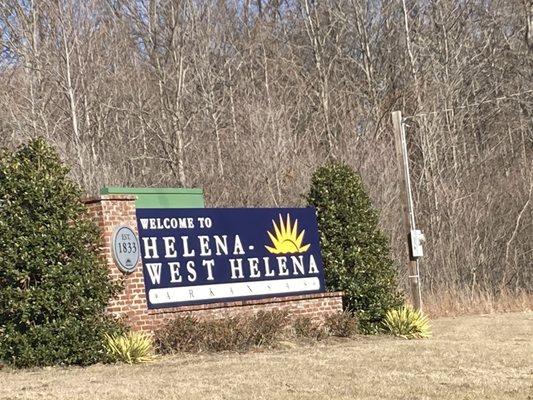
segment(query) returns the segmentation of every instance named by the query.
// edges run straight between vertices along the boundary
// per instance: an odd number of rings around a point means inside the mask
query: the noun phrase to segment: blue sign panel
[[[324,276],[316,217],[314,208],[263,209],[250,208],[246,209],[137,209],[137,218],[147,302],[150,309],[186,305],[291,295],[325,291]]]

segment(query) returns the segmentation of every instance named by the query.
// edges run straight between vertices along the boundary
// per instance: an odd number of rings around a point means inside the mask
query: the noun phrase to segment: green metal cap
[[[205,204],[203,190],[198,188],[146,188],[124,187],[103,187],[100,192],[102,195],[111,194],[129,194],[137,196],[136,205],[137,208],[204,208]]]

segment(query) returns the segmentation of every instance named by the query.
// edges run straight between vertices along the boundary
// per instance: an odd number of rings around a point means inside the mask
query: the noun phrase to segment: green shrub
[[[427,338],[431,337],[431,331],[428,317],[421,312],[416,310],[409,306],[402,306],[402,307],[388,311],[383,322],[383,328],[385,332],[396,336],[408,339]]]
[[[155,333],[155,340],[158,351],[164,354],[178,352],[227,351],[245,351],[253,347],[270,346],[276,342],[282,335],[287,323],[287,313],[279,311],[261,311],[253,316],[247,314],[219,319],[200,320],[190,315],[178,317],[168,323],[161,329]]]
[[[346,312],[332,314],[328,316],[325,320],[325,325],[330,335],[340,337],[352,337],[358,333],[358,323],[357,318],[350,313],[345,311]]]
[[[150,336],[142,332],[135,332],[131,331],[124,334],[105,335],[106,339],[106,348],[112,362],[122,362],[130,364],[144,363],[152,361],[155,359],[154,345]]]
[[[79,199],[81,194],[80,188],[68,178],[68,170],[61,162],[57,154],[41,139],[37,139],[13,152],[2,150],[0,154],[0,359],[19,367],[61,364],[88,364],[105,360],[107,355],[104,345],[104,334],[120,331],[120,326],[105,314],[105,307],[118,290],[118,286],[110,282],[104,260],[99,256],[100,235],[97,227],[85,218],[85,209]]]
[[[308,205],[316,206],[327,289],[334,291],[341,290],[345,293],[344,302],[345,309],[356,314],[363,332],[371,333],[376,331],[387,310],[399,306],[402,302],[396,283],[396,268],[390,257],[388,240],[378,227],[378,215],[364,189],[360,176],[344,163],[330,163],[318,169],[312,177],[311,189],[307,196]]]

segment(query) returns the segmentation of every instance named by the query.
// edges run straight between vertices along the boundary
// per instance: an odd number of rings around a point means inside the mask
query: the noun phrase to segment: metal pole
[[[404,126],[401,111],[392,112],[392,118],[395,140],[395,144],[401,181],[400,186],[402,206],[404,218],[404,224],[409,254],[409,267],[408,265],[409,280],[414,307],[418,310],[422,310],[421,291],[420,284],[419,263],[418,258],[413,257],[411,249],[411,231],[416,230],[410,177],[409,164]]]

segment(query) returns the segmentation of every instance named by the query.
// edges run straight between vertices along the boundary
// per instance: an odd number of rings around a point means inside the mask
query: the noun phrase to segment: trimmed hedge
[[[332,291],[341,290],[345,293],[344,303],[345,309],[357,315],[361,329],[369,333],[376,332],[387,311],[402,304],[403,300],[398,290],[396,282],[396,266],[390,257],[390,252],[388,240],[378,227],[378,215],[365,191],[360,176],[345,164],[334,162],[317,169],[312,178],[311,189],[307,196],[308,204],[316,207],[327,288]]]
[[[346,313],[332,314],[322,323],[315,322],[308,317],[290,318],[285,311],[274,310],[270,311],[260,311],[255,314],[242,314],[215,319],[201,319],[192,315],[179,316],[169,322],[155,333],[154,337],[156,348],[160,354],[170,354],[178,352],[186,352],[190,353],[205,352],[234,351],[244,352],[254,348],[269,347],[274,347],[286,339],[302,339],[314,341],[320,341],[331,336],[350,337],[357,334],[357,321],[353,316]]]
[[[105,360],[104,334],[118,332],[120,328],[119,324],[105,314],[105,307],[119,288],[109,280],[107,268],[99,254],[100,235],[97,227],[84,217],[86,207],[80,202],[81,190],[68,176],[68,169],[61,162],[56,152],[41,139],[36,139],[14,152],[4,150],[0,151],[0,359],[19,367],[52,365],[57,364],[89,364]]]
[[[202,320],[190,315],[180,316],[167,323],[164,327],[155,333],[155,341],[160,353],[166,354],[176,352],[197,352],[238,351],[246,351],[254,347],[271,346],[282,336],[287,323],[287,313],[282,311],[260,311],[254,315],[239,315],[217,319]]]

